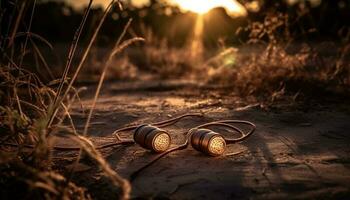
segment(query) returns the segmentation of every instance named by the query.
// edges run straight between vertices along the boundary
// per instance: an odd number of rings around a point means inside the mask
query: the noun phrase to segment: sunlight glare
[[[234,0],[171,0],[171,2],[176,4],[177,5],[182,9],[186,11],[191,11],[200,14],[204,14],[211,10],[212,9],[217,7],[221,7],[225,8],[227,12],[232,13],[238,15],[245,15],[246,11],[244,7]]]

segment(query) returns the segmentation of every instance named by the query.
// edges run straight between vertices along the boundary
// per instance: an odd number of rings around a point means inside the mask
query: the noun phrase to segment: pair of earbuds
[[[196,150],[211,156],[218,156],[223,155],[226,150],[226,145],[240,142],[248,138],[255,131],[256,127],[253,123],[247,121],[235,120],[227,120],[210,122],[192,128],[185,132],[185,141],[181,144],[171,148],[171,136],[168,131],[164,130],[163,128],[176,123],[186,117],[203,117],[203,114],[187,114],[167,120],[151,124],[147,124],[127,127],[116,130],[113,135],[120,141],[101,145],[96,147],[96,149],[103,149],[113,147],[117,145],[124,145],[137,143],[142,147],[159,154],[155,158],[131,174],[130,179],[132,181],[144,170],[152,165],[161,158],[172,152],[185,149],[190,145]],[[210,129],[212,127],[222,127],[237,133],[240,134],[240,137],[234,138],[226,138],[224,135]],[[80,150],[82,147],[65,147],[53,146],[54,149],[62,151],[73,151]],[[119,134],[128,131],[133,131],[133,139],[122,139]],[[246,132],[232,124],[241,124],[248,125],[252,128]],[[18,147],[18,144],[8,143],[3,143],[3,145]],[[22,145],[23,147],[30,148],[34,148],[34,145]]]
[[[169,132],[163,129],[165,127],[176,123],[183,118],[192,116],[199,117],[204,117],[200,114],[188,114],[165,121],[152,124],[145,124],[137,126],[128,127],[115,131],[114,134],[119,140],[122,140],[118,133],[133,130],[133,141],[142,147],[157,153],[166,154],[176,150],[179,150],[187,147],[189,143],[196,150],[211,156],[219,156],[225,153],[227,144],[230,144],[240,142],[247,138],[255,131],[256,127],[253,123],[247,121],[235,120],[227,120],[210,122],[195,127],[191,129],[184,134],[186,138],[185,143],[174,148],[170,149],[171,141],[171,136]],[[221,134],[210,129],[210,127],[223,127],[240,134],[241,136],[237,138],[226,138]],[[232,124],[243,124],[248,125],[252,128],[246,133],[241,129]]]

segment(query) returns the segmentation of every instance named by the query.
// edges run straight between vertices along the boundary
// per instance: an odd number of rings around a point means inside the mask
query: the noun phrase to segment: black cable
[[[173,152],[186,149],[188,147],[190,139],[194,130],[198,129],[205,128],[212,126],[219,126],[228,128],[236,132],[241,134],[241,137],[237,138],[228,138],[224,137],[226,143],[231,144],[240,142],[246,139],[253,134],[256,129],[256,125],[248,121],[236,120],[224,120],[220,121],[217,121],[203,124],[193,128],[188,131],[184,132],[185,138],[185,142],[162,153],[148,163],[132,173],[130,177],[130,181],[135,180],[140,173],[147,168],[163,157]],[[101,145],[96,147],[97,150],[113,147],[119,145],[135,144],[134,140],[129,140],[121,139],[119,135],[120,132],[130,131],[135,129],[139,127],[139,125],[134,125],[136,126],[131,126],[119,129],[113,132],[113,135],[120,141]],[[186,117],[203,117],[203,114],[186,114],[167,120],[166,120],[150,124],[159,127],[166,127],[174,124]],[[65,147],[53,146],[53,149],[60,151],[77,151],[81,149],[81,147]],[[239,128],[230,124],[244,124],[248,125],[252,127],[246,134]],[[3,143],[2,145],[9,146],[18,147],[18,144],[7,143]],[[34,148],[33,145],[24,144],[23,147],[28,148]]]
[[[236,139],[228,138],[224,137],[225,140],[227,144],[230,144],[240,142],[244,140],[253,134],[256,129],[256,125],[248,121],[236,120],[221,120],[223,121],[218,121],[204,124],[194,128],[200,129],[198,128],[204,128],[210,126],[214,126],[219,125],[217,126],[222,126],[222,124],[231,124],[229,123],[244,124],[249,125],[253,128],[252,129],[248,131],[249,132],[245,134],[244,133],[242,137]]]
[[[172,125],[176,123],[182,119],[188,117],[203,117],[203,114],[197,113],[193,113],[195,114],[185,114],[178,117],[172,118],[171,119],[158,122],[154,123],[150,123],[150,125],[156,126],[159,128],[163,128]],[[134,126],[130,126],[123,128],[115,130],[112,135],[113,135],[118,138],[117,139],[121,140],[119,133],[129,131],[131,131],[139,127],[141,125],[132,125]]]
[[[212,126],[219,126],[231,128],[233,130],[239,132],[242,136],[236,139],[228,138],[223,137],[228,144],[236,143],[240,142],[246,139],[253,134],[256,129],[256,125],[248,121],[234,120],[223,120],[221,121],[217,121],[204,124],[191,129],[184,134],[186,138],[184,143],[176,147],[170,149],[160,154],[155,158],[151,160],[151,161],[134,172],[130,175],[130,181],[133,182],[141,172],[152,165],[157,161],[163,157],[173,152],[186,149],[188,147],[190,138],[194,130],[202,128],[206,128]],[[244,134],[242,130],[228,123],[245,124],[249,125],[253,128],[247,132],[249,133]]]
[[[118,133],[126,131],[130,131],[139,127],[139,125],[131,126],[119,129],[113,132],[113,135],[120,141],[111,143],[104,144],[100,146],[98,146],[95,148],[99,150],[103,149],[108,148],[119,145],[135,144],[134,140],[129,140],[121,139],[118,134]],[[162,121],[153,123],[151,124],[160,127],[164,127],[169,126],[176,123],[182,119],[188,117],[203,117],[203,114],[195,113],[193,114],[185,114],[178,117],[177,117]],[[76,151],[80,150],[80,147],[64,147],[54,146],[52,147],[54,150],[63,151]],[[2,145],[16,147],[20,146],[33,149],[35,145],[24,144],[4,143],[3,142],[0,146],[4,146]]]
[[[132,140],[124,140],[126,141],[122,141],[110,143],[104,144],[96,147],[97,150],[113,147],[119,145],[123,145],[134,144],[134,141]],[[80,147],[66,147],[54,146],[52,147],[54,150],[61,151],[78,151],[82,148]],[[25,148],[29,148],[33,149],[34,147],[34,145],[24,144],[18,145],[20,144],[7,143],[3,143],[2,146],[7,146],[16,147],[21,146]]]

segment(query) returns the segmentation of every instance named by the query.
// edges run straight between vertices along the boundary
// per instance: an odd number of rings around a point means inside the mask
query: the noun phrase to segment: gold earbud
[[[218,156],[222,155],[225,151],[226,147],[226,142],[222,135],[219,134],[211,130],[207,129],[194,129],[192,130],[191,131],[191,144],[193,148],[208,155],[214,156]]]
[[[134,134],[134,141],[142,147],[153,151],[157,153],[160,153],[166,151],[169,147],[171,143],[171,138],[169,134],[169,133],[164,130],[151,125],[142,125],[135,129]]]

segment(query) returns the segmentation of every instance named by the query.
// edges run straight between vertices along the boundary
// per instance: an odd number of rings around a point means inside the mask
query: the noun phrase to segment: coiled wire
[[[170,149],[160,154],[153,159],[148,163],[137,170],[130,175],[130,181],[131,181],[135,180],[140,173],[152,165],[160,159],[169,154],[173,152],[182,150],[186,149],[189,145],[190,139],[195,129],[206,128],[214,126],[225,127],[230,129],[242,135],[238,138],[230,138],[224,137],[225,141],[227,144],[231,144],[241,142],[245,140],[249,137],[254,133],[256,129],[256,125],[251,122],[247,121],[237,120],[223,120],[221,121],[217,121],[204,124],[200,125],[189,130],[184,133],[185,137],[185,139],[184,143]],[[251,129],[246,133],[245,133],[239,128],[235,126],[231,125],[232,124],[245,124],[251,126]]]

